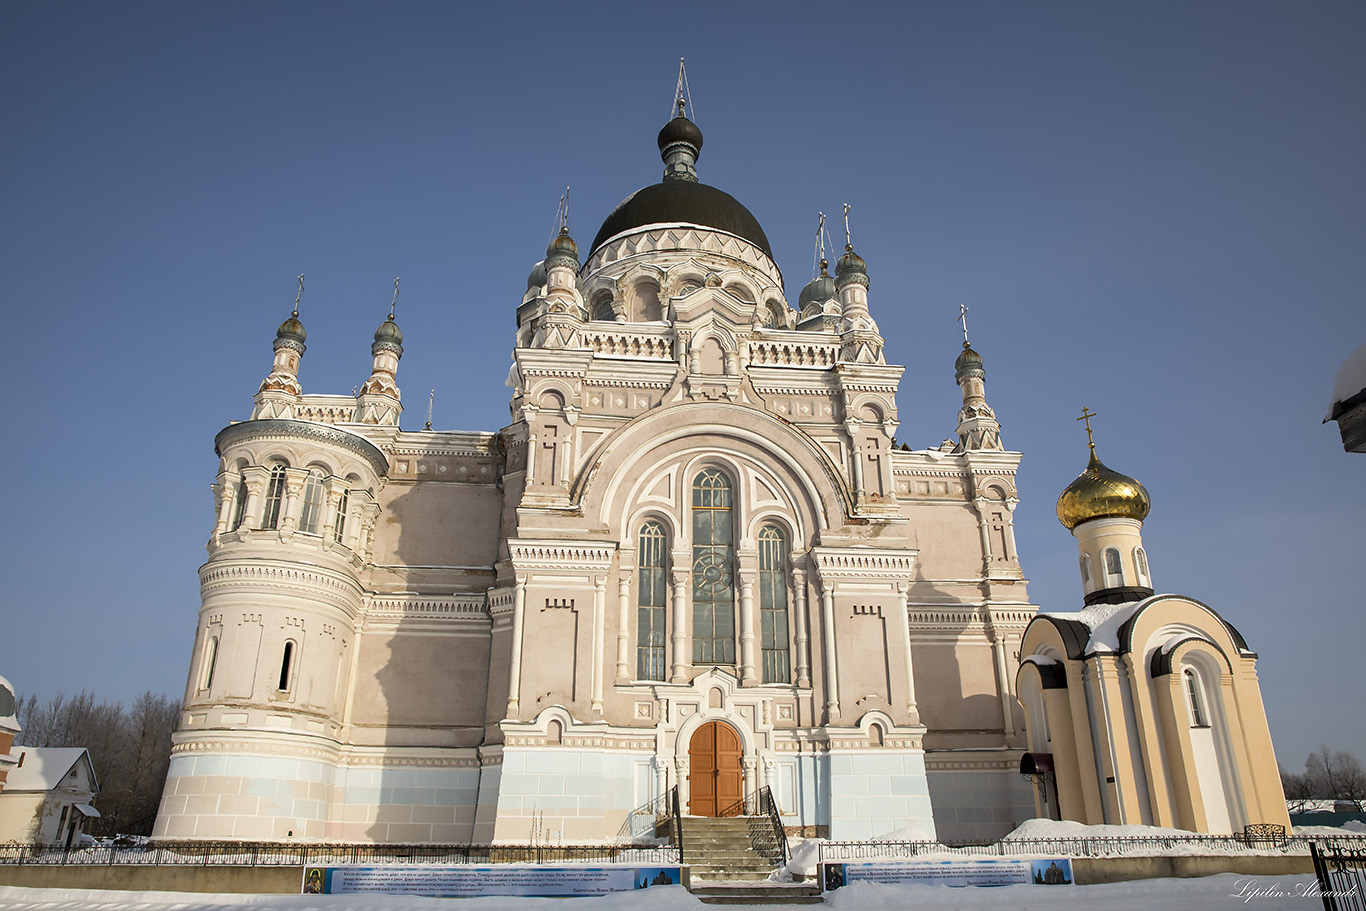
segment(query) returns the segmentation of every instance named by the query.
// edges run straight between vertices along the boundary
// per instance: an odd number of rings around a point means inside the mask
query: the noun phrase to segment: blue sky
[[[1032,600],[1048,611],[1079,606],[1075,543],[1052,514],[1057,494],[1086,464],[1081,406],[1092,407],[1101,458],[1146,483],[1154,504],[1144,535],[1158,589],[1189,594],[1221,610],[1262,656],[1258,667],[1280,762],[1295,769],[1320,741],[1366,756],[1361,674],[1366,457],[1343,454],[1335,425],[1321,426],[1336,369],[1366,338],[1366,6],[1343,2],[802,4],[10,3],[0,7],[0,109],[4,116],[0,280],[9,332],[4,599],[0,675],[41,696],[87,688],[112,698],[183,689],[199,601],[196,572],[212,522],[213,435],[230,420],[246,418],[301,271],[309,277],[301,311],[310,337],[300,376],[307,392],[348,392],[368,376],[370,337],[402,275],[404,427],[420,429],[433,387],[437,428],[496,430],[508,421],[506,371],[524,278],[548,242],[560,193],[572,186],[571,230],[585,247],[615,203],[661,173],[653,137],[669,113],[678,57],[686,55],[696,118],[706,137],[699,175],[743,201],[765,226],[792,300],[811,275],[815,214],[849,203],[889,361],[904,364],[899,439],[921,449],[954,433],[958,304],[964,302],[1008,448],[1023,451],[1016,529]]]

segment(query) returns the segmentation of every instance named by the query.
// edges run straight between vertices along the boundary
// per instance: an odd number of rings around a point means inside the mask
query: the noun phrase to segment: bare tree
[[[1356,757],[1345,751],[1333,750],[1324,744],[1306,758],[1304,777],[1311,797],[1322,799],[1343,800],[1360,801],[1366,798],[1366,772]]]

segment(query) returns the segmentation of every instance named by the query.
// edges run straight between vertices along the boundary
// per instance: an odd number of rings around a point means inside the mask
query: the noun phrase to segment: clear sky
[[[904,364],[898,439],[920,449],[953,435],[960,396],[952,378],[963,302],[1008,448],[1023,451],[1016,530],[1032,600],[1047,611],[1080,606],[1075,543],[1053,516],[1056,496],[1087,462],[1081,407],[1092,407],[1101,458],[1146,483],[1154,505],[1143,532],[1157,587],[1206,601],[1240,629],[1254,650],[1279,760],[1294,770],[1320,741],[1366,756],[1363,680],[1366,457],[1343,453],[1335,425],[1321,425],[1337,368],[1366,336],[1366,6],[1353,2],[1142,2],[884,4],[8,3],[0,6],[0,291],[7,327],[4,565],[0,669],[22,692],[182,693],[199,604],[197,570],[212,523],[213,435],[230,420],[246,418],[301,272],[306,273],[304,391],[346,393],[368,376],[370,334],[387,313],[394,275],[402,276],[404,427],[420,429],[434,387],[436,428],[496,430],[508,422],[506,374],[524,279],[550,238],[559,194],[572,185],[571,229],[584,249],[616,202],[661,175],[654,136],[669,114],[678,58],[686,55],[696,118],[706,137],[699,175],[743,201],[764,225],[793,301],[811,275],[816,214],[851,203],[854,240],[871,273],[870,305],[892,362]]]

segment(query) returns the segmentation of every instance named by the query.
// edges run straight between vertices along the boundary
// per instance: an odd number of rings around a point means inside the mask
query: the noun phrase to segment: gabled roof
[[[3,792],[26,791],[50,791],[58,787],[71,771],[80,763],[85,763],[93,791],[98,792],[98,785],[87,749],[80,747],[51,747],[45,748],[13,747],[10,752],[17,757],[23,753],[23,765],[10,768]]]

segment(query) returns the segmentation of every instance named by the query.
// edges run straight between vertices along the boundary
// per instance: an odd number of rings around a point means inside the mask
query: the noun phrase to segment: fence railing
[[[962,856],[1041,856],[1054,855],[1076,857],[1140,856],[1162,854],[1174,848],[1197,849],[1188,853],[1229,854],[1309,854],[1309,843],[1330,844],[1345,850],[1366,851],[1366,835],[1323,836],[1289,835],[1278,838],[1237,835],[1204,835],[1192,833],[1188,836],[1139,836],[1015,839],[988,844],[927,841],[851,842],[828,841],[820,843],[820,861],[826,862],[889,860],[906,859],[924,855],[956,854]]]
[[[290,844],[286,843],[160,842],[134,846],[101,845],[66,848],[60,845],[0,845],[0,865],[163,865],[258,866],[432,864],[452,865],[477,864],[582,864],[675,865],[681,862],[676,846],[590,845],[586,846],[502,845]]]
[[[1312,860],[1321,898],[1325,911],[1362,911],[1366,906],[1366,849],[1366,845],[1354,849],[1335,844],[1327,844],[1316,836],[1310,846]]]

